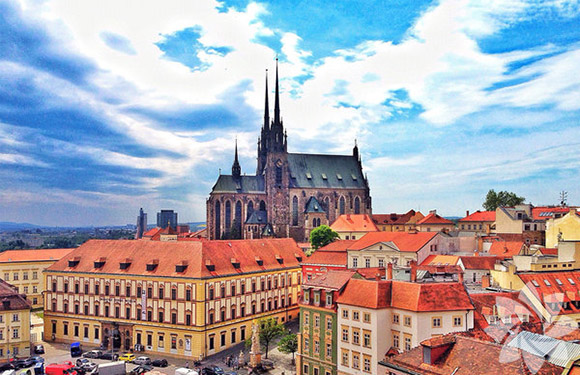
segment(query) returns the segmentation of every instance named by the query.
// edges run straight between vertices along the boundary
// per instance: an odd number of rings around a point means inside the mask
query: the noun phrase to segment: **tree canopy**
[[[496,192],[492,189],[490,189],[487,194],[485,200],[483,204],[484,209],[488,211],[495,211],[497,207],[503,206],[512,207],[521,204],[525,201],[524,197],[519,196],[512,192],[502,191]]]
[[[328,244],[334,241],[339,238],[339,234],[326,225],[321,225],[311,231],[310,236],[310,243],[313,249],[315,250]]]
[[[289,333],[283,337],[282,338],[278,343],[278,348],[280,352],[287,354],[292,354],[292,364],[294,364],[294,353],[298,350],[298,346],[297,335],[292,333]]]
[[[277,338],[283,335],[286,330],[283,324],[279,323],[273,318],[263,318],[265,319],[260,319],[258,323],[261,327],[259,332],[260,344],[264,347],[265,351],[265,357],[267,360],[268,356],[269,345]],[[251,347],[251,336],[246,341],[246,346],[247,348]]]

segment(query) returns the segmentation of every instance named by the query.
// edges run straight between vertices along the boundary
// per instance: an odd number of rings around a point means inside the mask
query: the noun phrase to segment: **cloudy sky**
[[[357,138],[371,186],[375,213],[436,209],[447,217],[479,209],[488,188],[513,191],[535,204],[556,204],[560,190],[568,190],[570,203],[580,204],[580,2],[560,0],[419,1],[415,0],[344,2],[313,0],[304,1],[188,0],[163,1],[123,0],[0,0],[0,220],[50,225],[93,225],[133,223],[141,206],[152,218],[161,207],[178,210],[180,221],[205,221],[205,200],[220,171],[230,172],[235,137],[240,147],[242,172],[255,172],[256,143],[263,114],[265,69],[274,70],[276,56],[280,58],[281,112],[288,131],[290,152],[350,153]]]

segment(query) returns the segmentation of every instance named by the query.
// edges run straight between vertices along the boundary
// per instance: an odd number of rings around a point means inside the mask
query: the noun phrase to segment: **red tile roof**
[[[539,251],[544,255],[558,255],[558,249],[556,248],[540,248]]]
[[[495,255],[502,258],[511,257],[520,253],[524,244],[522,241],[506,241],[500,240],[498,241],[494,240],[489,250],[489,254]]]
[[[346,251],[352,244],[356,242],[356,240],[337,240],[335,241],[330,243],[324,246],[319,248],[316,252],[325,251],[342,251],[346,252]]]
[[[407,252],[417,252],[437,235],[437,232],[420,232],[416,233],[404,232],[372,232],[366,234],[348,248],[350,250],[361,250],[381,242],[392,242],[400,251]]]
[[[454,223],[450,220],[444,218],[439,215],[434,213],[430,213],[417,223],[417,225],[422,225],[426,224],[435,225],[454,225]]]
[[[392,289],[391,303],[392,307],[407,310],[420,312],[433,311],[473,310],[474,308],[466,291],[462,283],[451,282],[425,283],[416,283],[400,281],[392,281],[393,284]]]
[[[580,302],[580,271],[560,271],[556,272],[528,273],[520,273],[519,276],[524,283],[526,288],[533,294],[552,316],[561,315],[576,314],[580,313],[580,308],[575,307],[572,301]],[[568,308],[563,308],[561,304],[566,304]]]
[[[302,265],[323,265],[344,266],[346,269],[347,263],[347,251],[320,251],[320,249],[314,252],[311,256],[303,258]]]
[[[174,242],[119,240],[89,240],[51,266],[47,271],[58,271],[119,274],[130,275],[145,275],[185,277],[216,277],[233,274],[299,267],[299,261],[297,257],[304,259],[305,255],[292,238],[276,239],[213,241],[180,241]],[[132,263],[127,269],[121,270],[120,263],[127,258],[132,258]],[[104,265],[96,270],[94,262],[100,258],[105,259]],[[176,265],[184,263],[188,264],[183,272],[176,272]],[[147,271],[146,266],[156,261],[159,265],[152,271]],[[79,263],[73,267],[69,267],[69,260],[78,259]],[[232,259],[236,259],[240,266],[236,268]],[[259,264],[257,260],[261,259],[263,264]],[[278,258],[283,260],[279,263]]]
[[[543,220],[545,221],[551,218],[555,218],[554,214],[560,214],[562,216],[569,212],[570,208],[568,207],[533,207],[532,210],[532,218],[535,220]]]
[[[420,264],[425,265],[456,265],[458,262],[460,258],[459,256],[447,255],[430,255]]]
[[[372,217],[374,223],[379,225],[384,224],[397,224],[402,225],[408,223],[409,221],[416,213],[414,210],[411,210],[404,214],[390,213],[392,214],[373,214]]]
[[[369,215],[363,214],[348,214],[344,215],[340,215],[336,220],[330,227],[332,229],[337,232],[369,232],[378,231],[378,229],[374,223]]]
[[[0,280],[0,299],[3,303],[0,304],[0,311],[6,311],[17,310],[30,309],[31,305],[24,294],[19,294],[16,288],[12,285],[1,279]],[[9,303],[6,307],[4,304],[5,301]]]
[[[406,369],[418,374],[427,375],[496,375],[500,374],[521,375],[535,374],[540,375],[560,375],[563,369],[548,362],[541,358],[514,348],[509,347],[455,334],[453,343],[448,343],[449,347],[434,363],[430,365],[423,362],[423,347],[421,346],[395,356],[385,358],[381,363],[394,365],[400,368]],[[443,338],[437,338],[441,342]]]
[[[500,259],[495,256],[461,256],[460,258],[463,265],[464,269],[483,270],[493,270],[496,262]]]
[[[75,249],[70,248],[65,249],[46,249],[24,250],[8,250],[0,253],[0,263],[9,262],[43,261],[48,261],[52,260],[56,261],[60,259]]]
[[[463,269],[457,265],[431,265],[424,264],[416,266],[416,270],[421,270],[428,271],[431,275],[442,274],[442,273],[449,274],[456,274],[463,273]]]
[[[341,296],[338,297],[337,302],[338,303],[375,309],[385,308],[390,305],[390,297],[391,281],[377,281],[354,279],[350,279]]]
[[[494,222],[496,214],[495,211],[476,211],[465,217],[459,220],[461,222]]]
[[[354,270],[330,270],[326,273],[315,277],[313,279],[304,281],[303,284],[304,287],[317,288],[325,288],[338,290],[342,289],[345,285],[357,272]]]
[[[415,283],[391,280],[383,281],[350,279],[342,295],[338,298],[337,303],[376,309],[390,307],[417,312],[440,311],[474,310],[474,308],[463,285],[459,283]]]

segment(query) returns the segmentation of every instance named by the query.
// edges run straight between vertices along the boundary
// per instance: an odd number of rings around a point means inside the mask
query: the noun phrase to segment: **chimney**
[[[390,261],[387,265],[387,271],[386,280],[392,280],[393,278],[393,265]]]
[[[466,210],[466,217],[468,217],[470,213],[469,210]]]
[[[435,215],[437,214],[437,210],[436,209],[434,210],[430,210],[429,213]]]
[[[410,262],[411,272],[410,276],[411,280],[409,281],[413,282],[416,282],[417,276],[416,261],[414,260]]]
[[[378,271],[375,276],[375,280],[377,281],[381,281],[381,275]]]
[[[490,275],[482,275],[481,281],[483,290],[484,289],[490,287]]]
[[[459,272],[458,275],[458,282],[462,284],[464,283],[464,274],[463,272]]]

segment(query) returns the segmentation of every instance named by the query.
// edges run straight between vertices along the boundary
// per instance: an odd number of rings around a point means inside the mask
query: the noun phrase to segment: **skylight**
[[[540,286],[536,280],[532,280],[532,284],[537,287],[539,287]]]
[[[569,281],[571,285],[575,285],[575,283],[573,279],[569,278],[568,277],[568,281]]]
[[[312,176],[310,172],[306,172],[306,178],[310,180],[311,178],[312,180]]]
[[[324,173],[321,174],[323,180],[327,180],[327,175]]]
[[[352,179],[355,181],[357,181],[357,176],[356,176],[353,174],[351,174]]]
[[[563,284],[560,279],[557,278],[555,279],[558,285],[563,285]]]
[[[338,180],[342,180],[342,175],[337,173],[336,175]]]
[[[546,286],[551,286],[551,283],[546,279],[543,280]]]

